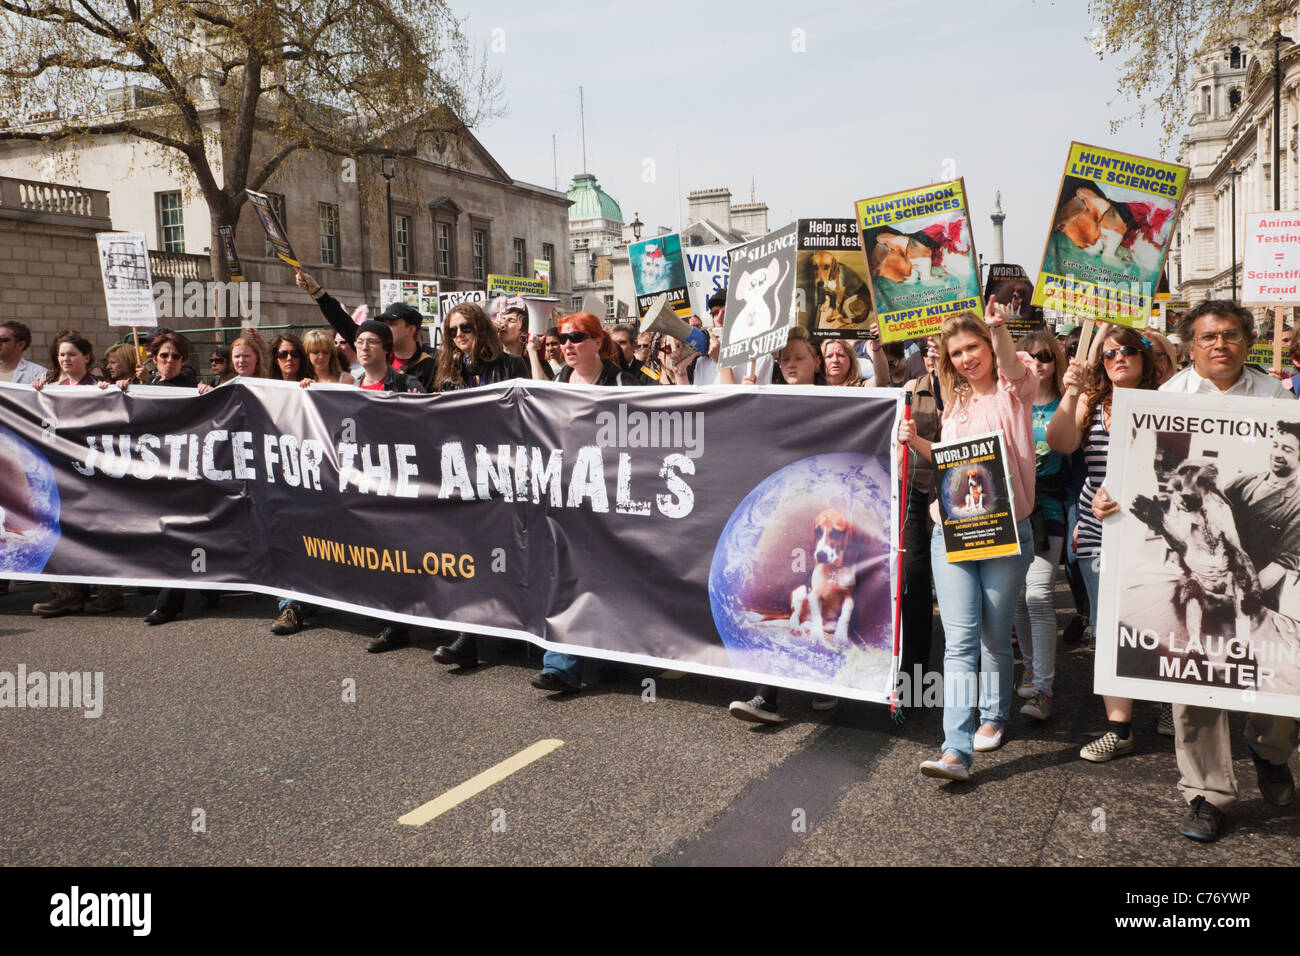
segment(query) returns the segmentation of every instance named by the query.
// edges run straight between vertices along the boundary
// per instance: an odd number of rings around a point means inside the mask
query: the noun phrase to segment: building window
[[[606,307],[606,319],[611,321],[616,318],[615,296],[611,294],[607,294],[603,296]]]
[[[288,227],[285,208],[285,198],[283,194],[267,192],[266,195],[279,221],[287,236]],[[276,256],[275,248],[268,238],[264,237],[264,255],[272,259]]]
[[[404,273],[411,273],[411,217],[406,215],[396,215],[394,221],[395,267],[397,272]]]
[[[521,277],[525,275],[524,267],[525,261],[525,244],[523,239],[515,237],[512,245],[513,253],[513,275]]]
[[[1202,110],[1208,117],[1211,113],[1212,109],[1212,95],[1209,87],[1203,87],[1202,94]]]
[[[1240,88],[1232,88],[1229,92],[1229,111],[1235,111],[1240,105],[1242,97]]]
[[[321,261],[323,265],[336,266],[340,264],[339,218],[338,204],[318,203],[320,230],[320,241]]]
[[[1242,60],[1240,48],[1237,45],[1230,48],[1230,68],[1235,69],[1241,68],[1242,64]]]
[[[571,308],[573,312],[578,312],[582,310],[583,303],[584,301],[582,296],[571,296]]]
[[[437,263],[438,275],[445,277],[452,277],[456,274],[454,256],[454,241],[453,226],[446,222],[438,222],[435,224],[436,234]]]
[[[185,253],[185,247],[183,225],[183,216],[182,197],[180,191],[157,193],[157,219],[159,226],[159,244],[162,252]]]
[[[473,255],[473,277],[476,281],[485,282],[488,268],[488,251],[486,230],[474,230],[472,235]]]
[[[555,248],[553,243],[542,243],[542,258],[546,260],[550,265],[550,285],[553,289],[558,283],[558,263],[555,257]]]

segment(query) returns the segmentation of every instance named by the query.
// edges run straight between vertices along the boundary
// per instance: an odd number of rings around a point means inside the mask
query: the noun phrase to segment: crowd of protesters
[[[299,271],[296,284],[317,303],[330,329],[280,335],[268,344],[253,329],[211,354],[211,377],[200,383],[184,336],[162,328],[149,335],[145,362],[133,346],[114,345],[97,367],[92,344],[73,329],[55,336],[49,370],[24,358],[31,332],[17,321],[0,324],[0,381],[123,388],[139,383],[211,390],[243,377],[355,386],[367,390],[438,393],[522,378],[604,387],[697,384],[783,385],[906,389],[913,413],[899,422],[897,440],[911,472],[904,519],[903,672],[928,671],[935,596],[942,623],[945,693],[940,756],[920,764],[921,774],[955,782],[970,779],[975,754],[1000,749],[1011,734],[1011,706],[1016,695],[1025,700],[1018,715],[1037,724],[1052,719],[1058,643],[1078,644],[1086,620],[1099,638],[1097,616],[1102,526],[1119,508],[1104,488],[1114,390],[1127,388],[1279,398],[1300,396],[1300,377],[1271,376],[1245,362],[1256,332],[1251,314],[1231,302],[1207,301],[1184,315],[1176,337],[1101,323],[1086,355],[1075,355],[1079,335],[1055,335],[1045,327],[1012,341],[1005,308],[991,301],[984,319],[970,312],[947,317],[939,334],[921,342],[882,344],[875,329],[865,340],[816,339],[798,327],[779,351],[735,373],[717,365],[725,293],[710,298],[708,319],[690,317],[709,334],[705,355],[666,336],[622,324],[607,330],[590,312],[559,316],[546,329],[530,329],[528,304],[520,297],[498,299],[490,312],[474,302],[455,305],[442,318],[442,347],[435,353],[420,340],[420,312],[398,302],[372,319],[350,313],[311,276]],[[1003,433],[1020,554],[949,564],[936,499],[931,445],[995,431]],[[1216,839],[1237,793],[1225,710],[1164,704],[1155,723],[1158,733],[1174,736],[1181,791],[1190,806],[1179,832],[1202,842]],[[1293,719],[1251,714],[1246,731],[1262,794],[1278,806],[1291,802],[1295,788],[1288,765]],[[1082,747],[1080,758],[1101,764],[1134,751],[1134,701],[1109,696],[1090,706],[1106,716],[1107,732]],[[121,588],[60,583],[33,611],[40,616],[116,611],[124,605]],[[532,685],[564,695],[582,689],[583,660],[549,650]],[[762,686],[729,706],[733,716],[761,724],[780,724],[776,687]],[[437,662],[466,669],[479,663],[477,639],[462,632],[436,647]],[[1055,604],[1056,572],[1064,565],[1078,613],[1060,635]],[[282,599],[271,631],[288,635],[302,628],[311,608]],[[405,646],[412,640],[406,624],[385,623],[367,649],[377,654]],[[145,621],[163,624],[182,613],[186,591],[165,589]],[[816,710],[837,706],[836,698],[814,697]],[[1023,664],[1016,680],[1015,646]]]

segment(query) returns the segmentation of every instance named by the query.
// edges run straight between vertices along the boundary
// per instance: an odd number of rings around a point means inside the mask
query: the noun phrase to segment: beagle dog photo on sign
[[[806,255],[806,260],[803,264],[803,285],[813,293],[809,300],[814,304],[813,312],[816,328],[841,328],[860,325],[869,322],[871,310],[870,294],[865,280],[853,268],[842,261],[841,256],[850,256],[861,261],[860,251],[838,253],[828,250],[819,250]]]
[[[813,636],[833,647],[845,647],[849,641],[849,627],[853,616],[854,602],[853,595],[857,580],[850,551],[854,541],[854,530],[849,520],[838,510],[829,507],[816,517],[813,528],[812,549],[814,565],[808,584],[799,586],[791,593],[791,633]]]

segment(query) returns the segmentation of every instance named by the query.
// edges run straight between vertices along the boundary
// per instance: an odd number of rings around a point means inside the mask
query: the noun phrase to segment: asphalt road
[[[978,756],[971,784],[944,784],[918,776],[918,762],[939,755],[940,712],[913,712],[900,726],[879,706],[847,702],[829,714],[814,712],[806,694],[787,693],[779,728],[759,728],[731,719],[725,705],[749,688],[720,680],[636,670],[605,676],[589,661],[583,693],[555,699],[528,686],[541,652],[482,639],[480,668],[454,672],[433,661],[434,636],[420,629],[413,647],[377,656],[365,653],[372,622],[332,611],[315,616],[297,636],[270,635],[274,606],[268,597],[228,595],[215,611],[201,611],[194,600],[182,619],[158,628],[142,623],[153,597],[135,594],[116,615],[40,620],[29,610],[49,589],[18,583],[0,599],[0,671],[98,671],[104,674],[103,715],[92,720],[71,709],[0,709],[0,865],[500,865],[933,864],[1292,866],[1300,857],[1300,803],[1280,812],[1261,800],[1243,747],[1235,762],[1243,794],[1226,835],[1214,846],[1195,845],[1175,832],[1183,813],[1170,739],[1155,736],[1156,705],[1138,704],[1136,753],[1100,766],[1077,759],[1078,747],[1105,728],[1101,704],[1091,693],[1092,652],[1088,647],[1061,651],[1055,716],[1043,724],[1013,715],[1009,743],[999,752]],[[523,767],[504,767],[497,780],[420,826],[398,820],[542,741],[562,741]]]

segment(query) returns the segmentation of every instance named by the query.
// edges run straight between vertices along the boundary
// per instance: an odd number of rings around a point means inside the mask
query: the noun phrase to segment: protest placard
[[[534,274],[534,278],[543,281],[545,284],[543,295],[549,294],[550,286],[550,278],[551,262],[546,259],[533,259]]]
[[[691,315],[691,304],[688,292],[687,275],[679,234],[670,233],[628,244],[629,260],[634,282],[638,317],[644,317],[649,307],[660,294],[667,294],[669,306],[678,315],[684,317]]]
[[[547,296],[547,283],[540,279],[494,274],[490,274],[487,278],[487,292],[490,299],[499,295],[524,295]]]
[[[945,316],[965,310],[983,316],[979,269],[972,236],[963,179],[959,179],[859,201],[855,205],[861,247],[867,263],[872,301],[880,323],[882,341],[893,342],[937,333]]]
[[[1148,327],[1157,329],[1165,334],[1175,333],[1182,314],[1190,308],[1190,302],[1184,299],[1173,300],[1169,292],[1160,292],[1153,295],[1152,311],[1151,318],[1148,323]]]
[[[0,382],[0,574],[5,578],[220,590],[250,590],[400,623],[520,639],[558,651],[887,703],[894,685],[893,615],[897,565],[889,559],[898,524],[892,440],[902,400],[898,391],[789,386],[778,390],[599,388],[519,380],[435,395],[376,394],[349,387],[242,379],[199,396],[173,388],[35,390]],[[831,620],[816,618],[791,596],[808,589],[818,565],[791,559],[791,542],[808,548],[818,516],[829,512],[848,530],[842,552],[820,560],[846,597]],[[364,436],[339,435],[339,421],[365,422]]]
[[[695,246],[688,246],[683,251],[686,266],[688,295],[692,313],[702,318],[707,326],[711,324],[707,302],[715,293],[725,290],[728,284],[729,268],[728,246],[723,243]]]
[[[269,196],[263,193],[247,189],[245,191],[267,238],[279,259],[296,268],[301,268],[301,264],[290,243]]]
[[[1300,304],[1300,212],[1250,213],[1246,215],[1243,254],[1243,277],[1241,301],[1244,306],[1265,305],[1273,308],[1274,342],[1280,341],[1284,325],[1284,305]],[[1290,357],[1270,349],[1269,365],[1276,369],[1290,365]]]
[[[989,266],[984,295],[985,304],[992,300],[1004,306],[1007,311],[1005,325],[1014,340],[1030,332],[1045,328],[1043,310],[1031,304],[1034,288],[1023,268],[1016,264],[994,264]]]
[[[436,325],[440,320],[440,291],[438,281],[430,279],[399,280],[393,279],[380,279],[380,303],[381,309],[399,301],[415,308],[423,315],[433,319]]]
[[[222,225],[217,228],[224,262],[230,274],[230,280],[238,282],[243,280],[243,271],[239,260],[234,241],[234,231],[232,226]]]
[[[108,317],[109,326],[152,326],[156,324],[156,310],[146,237],[143,233],[96,233],[100,266]]]
[[[1187,394],[1115,389],[1105,490],[1119,503],[1119,515],[1104,522],[1094,688],[1099,694],[1300,717],[1300,403],[1220,394]]]
[[[851,219],[799,219],[798,223],[796,315],[796,323],[808,329],[815,339],[832,338],[862,339],[868,337],[870,327],[876,319],[866,278],[868,271],[855,221]]]
[[[1002,432],[994,432],[932,446],[932,458],[936,473],[940,514],[948,562],[952,563],[1019,554],[1020,549]]]
[[[783,348],[795,321],[793,297],[795,290],[794,272],[797,253],[797,223],[793,223],[729,251],[731,280],[727,289],[727,297],[718,363],[722,368],[737,367]]]
[[[1074,142],[1070,145],[1032,304],[1081,319],[1092,319],[1145,328],[1185,190],[1188,167]]]
[[[487,290],[461,290],[457,291],[439,292],[439,315],[446,315],[452,307],[463,302],[475,303],[486,309],[488,298]]]

